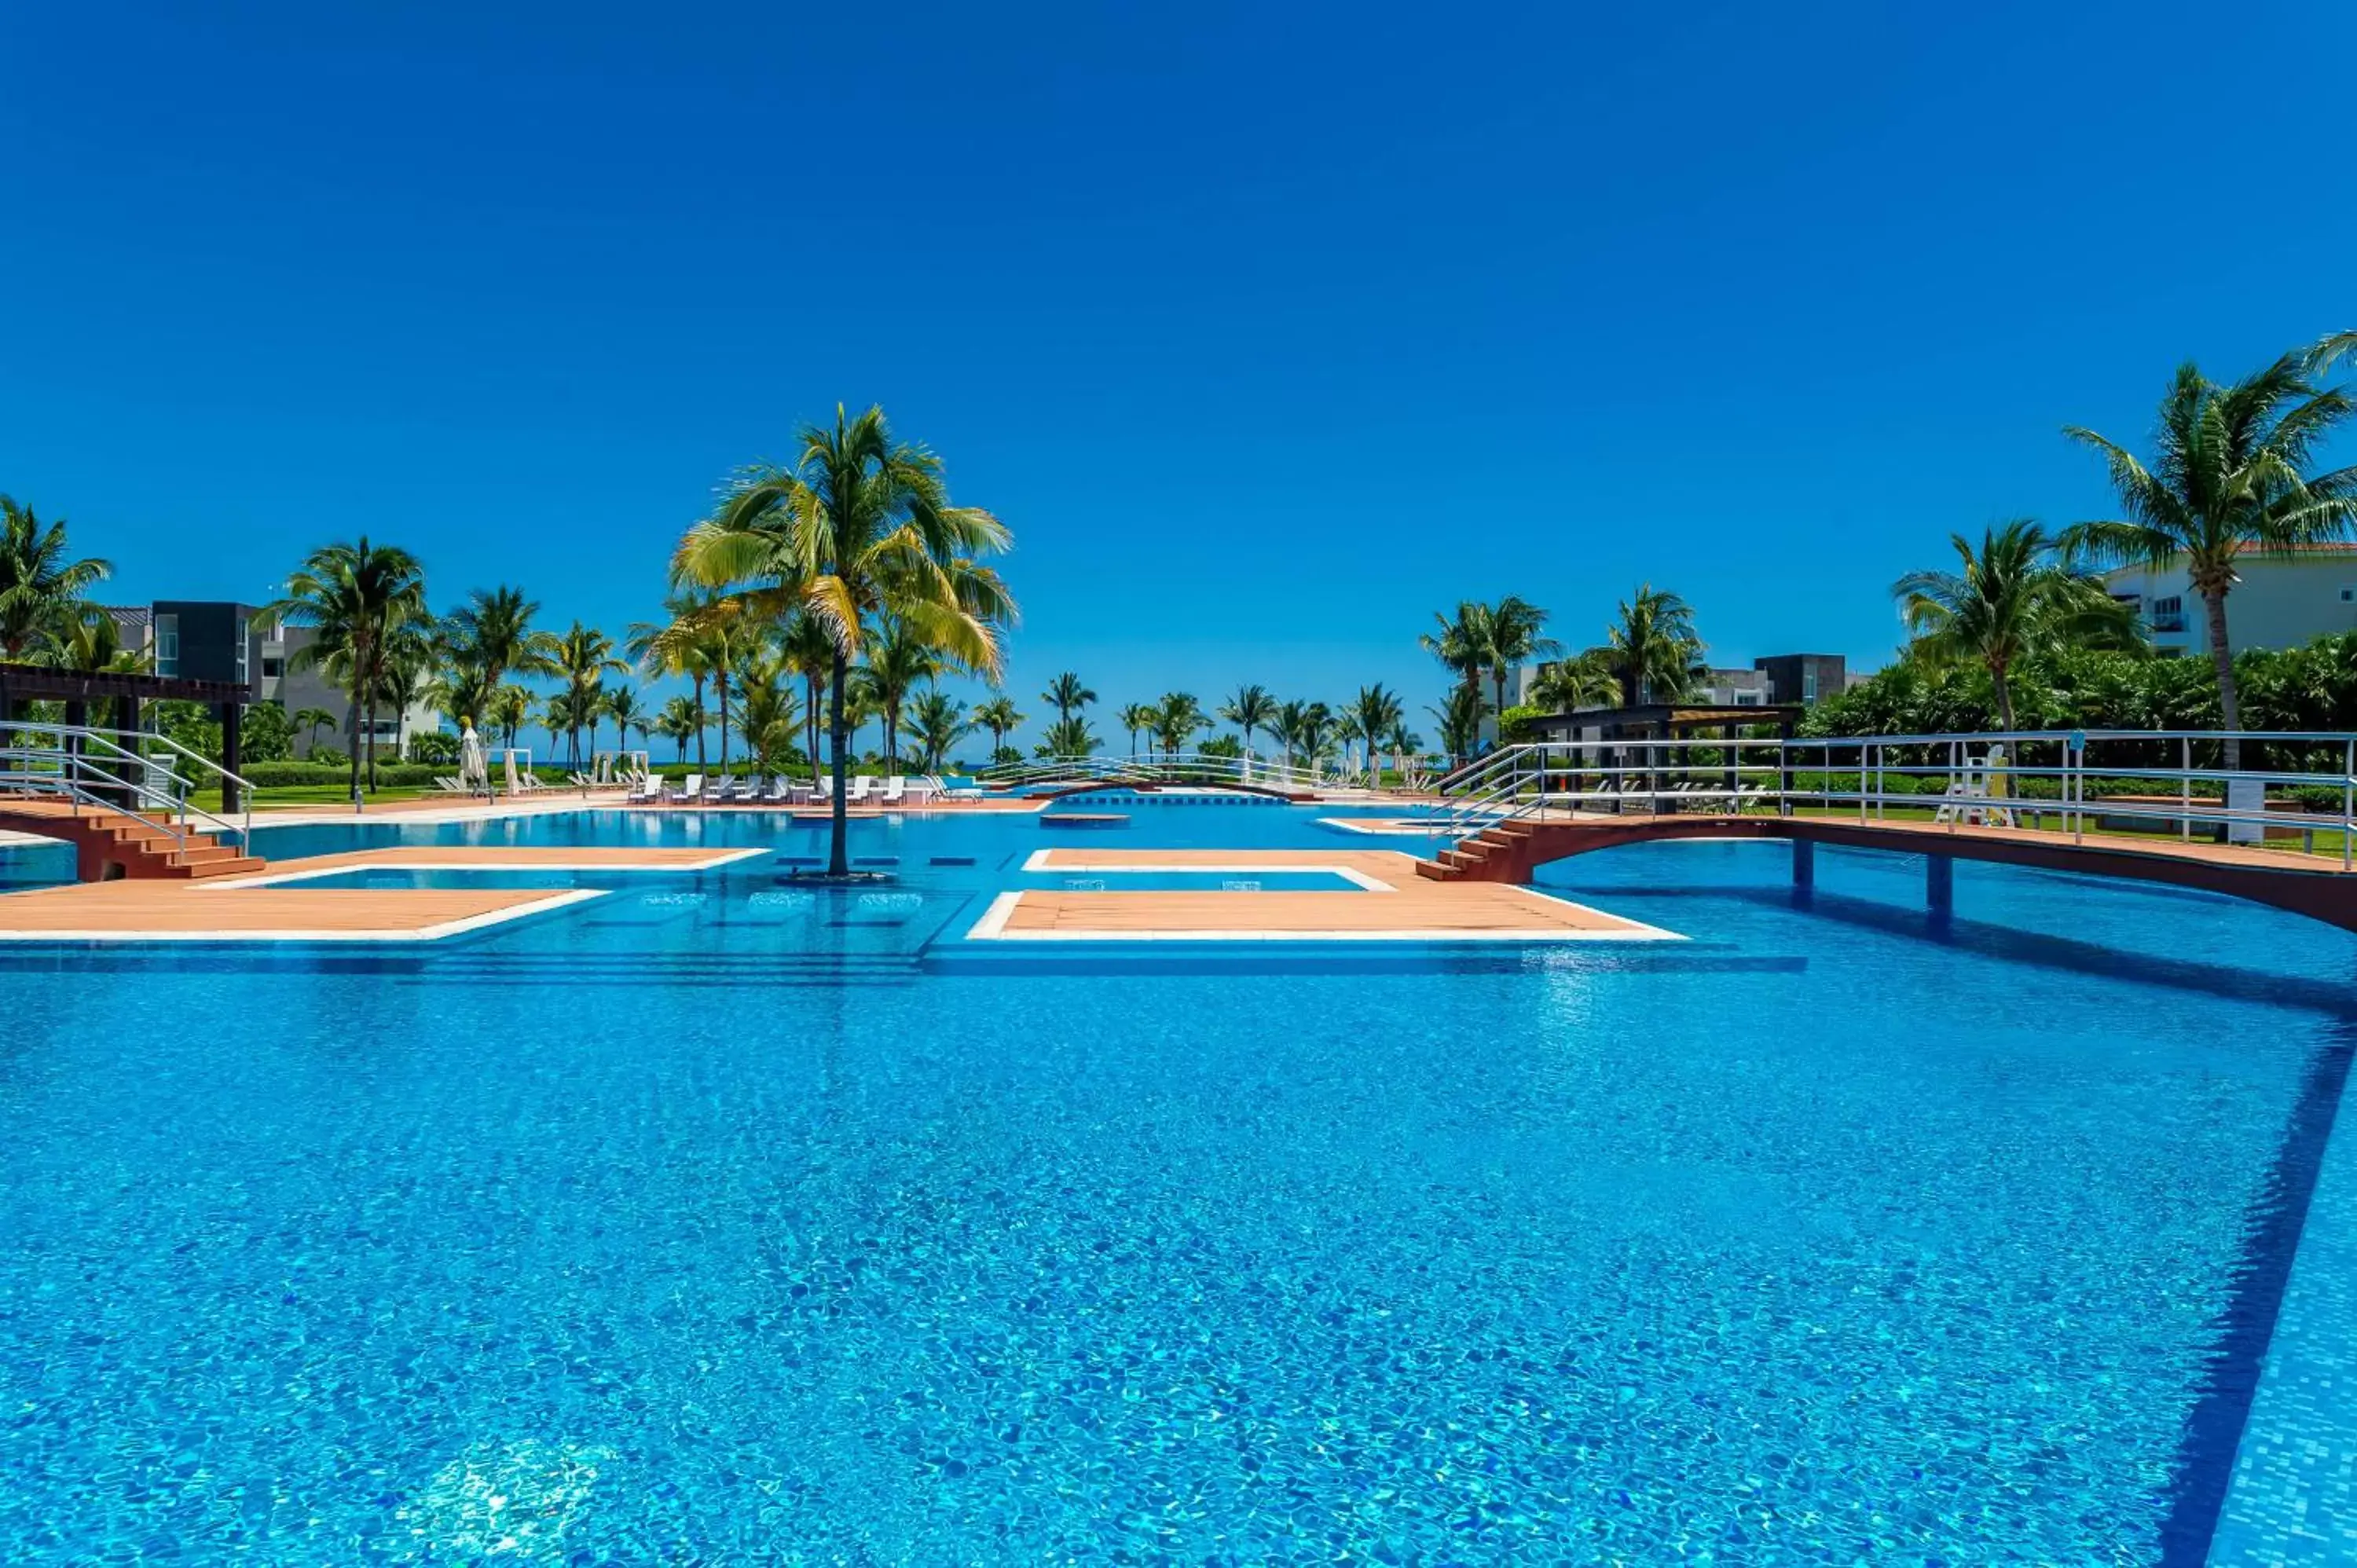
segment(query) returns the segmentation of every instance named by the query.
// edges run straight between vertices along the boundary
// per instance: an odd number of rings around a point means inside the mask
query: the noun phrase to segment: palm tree
[[[314,639],[287,660],[295,670],[315,665],[343,684],[351,700],[356,741],[350,760],[350,792],[356,809],[362,803],[361,736],[366,737],[371,784],[374,776],[376,703],[384,686],[391,652],[407,632],[422,630],[429,621],[422,568],[413,555],[398,547],[375,545],[363,534],[355,542],[335,542],[315,551],[287,581],[285,596],[258,612],[256,618],[314,628]]]
[[[1280,746],[1284,766],[1290,769],[1297,742],[1308,704],[1290,701],[1281,703],[1266,725],[1272,736]],[[1475,698],[1478,706],[1478,689]]]
[[[670,698],[661,712],[654,727],[656,733],[674,741],[677,748],[676,761],[685,763],[687,740],[700,732],[703,721],[700,710],[692,699],[683,694]]]
[[[1300,706],[1292,726],[1291,749],[1310,764],[1313,769],[1329,751],[1333,740],[1334,715],[1323,702],[1310,702]],[[1475,700],[1478,705],[1478,692]]]
[[[617,724],[619,748],[629,749],[629,731],[635,726],[644,735],[648,732],[650,716],[641,704],[637,692],[629,686],[619,686],[605,694],[603,701],[603,714]]]
[[[1218,713],[1218,717],[1224,722],[1236,725],[1241,730],[1245,752],[1251,752],[1255,731],[1265,727],[1276,714],[1277,700],[1264,687],[1255,683],[1240,686]]]
[[[533,630],[531,623],[540,608],[538,602],[527,599],[520,588],[503,585],[490,590],[474,589],[466,604],[447,616],[442,635],[454,660],[478,671],[484,691],[498,688],[509,673],[551,677],[562,673],[557,664],[558,640],[549,633]]]
[[[819,725],[833,665],[834,642],[824,625],[807,612],[797,611],[788,616],[778,634],[778,645],[791,670],[802,676],[805,689],[804,720],[808,752],[813,781],[820,767]]]
[[[332,712],[317,706],[309,706],[299,710],[292,715],[291,725],[306,731],[306,755],[317,748],[318,732],[322,729],[334,727],[338,721]]]
[[[1210,726],[1211,722],[1195,697],[1182,691],[1166,694],[1156,707],[1152,728],[1154,736],[1167,754],[1175,758],[1194,735]]]
[[[625,636],[624,650],[650,679],[677,677],[690,680],[696,719],[694,735],[699,769],[705,762],[704,734],[706,725],[704,691],[713,671],[703,633],[711,621],[731,614],[723,596],[676,593],[664,600],[664,620],[631,623]]]
[[[1102,745],[1083,716],[1076,715],[1072,718],[1058,720],[1049,726],[1035,750],[1035,756],[1044,758],[1085,757],[1093,753]],[[1132,749],[1135,755],[1135,742],[1133,737]]]
[[[783,652],[756,648],[740,658],[735,678],[740,703],[741,730],[758,772],[775,772],[774,765],[794,747],[794,736],[799,725],[798,701],[789,682],[791,673]]]
[[[2106,593],[2100,582],[2072,570],[2059,560],[2056,544],[2035,520],[2018,519],[1986,530],[1978,551],[1962,535],[1951,535],[1960,570],[1911,572],[1891,588],[1919,654],[1938,662],[1976,660],[1989,673],[2002,730],[2016,727],[2009,673],[2023,658],[2034,652],[2058,651],[2066,646],[2135,641],[2139,635],[2134,615]]]
[[[879,407],[853,418],[839,408],[833,426],[805,425],[800,435],[801,454],[791,468],[759,468],[742,475],[715,518],[690,530],[673,558],[674,576],[712,587],[759,584],[751,596],[770,617],[802,608],[825,628],[834,642],[830,685],[834,787],[829,875],[849,875],[845,781],[847,669],[861,652],[868,618],[888,612],[952,664],[995,680],[1001,665],[1000,630],[1013,621],[1017,608],[999,576],[977,559],[1007,548],[1009,532],[988,511],[950,504],[939,458],[923,447],[895,440]]]
[[[887,772],[898,772],[898,740],[901,714],[908,698],[920,681],[931,681],[942,670],[942,658],[906,621],[888,613],[881,617],[875,634],[867,640],[864,665],[856,674],[882,720]]]
[[[2158,570],[2181,564],[2205,610],[2207,639],[2218,684],[2222,728],[2230,734],[2242,726],[2226,611],[2227,596],[2239,578],[2234,563],[2243,553],[2283,553],[2342,537],[2357,519],[2357,467],[2312,475],[2305,472],[2326,435],[2357,408],[2345,390],[2320,386],[2314,379],[2357,343],[2357,335],[2343,334],[2292,354],[2231,385],[2213,383],[2191,362],[2181,366],[2159,408],[2156,456],[2148,466],[2123,446],[2084,427],[2066,426],[2065,435],[2103,455],[2125,517],[2074,524],[2060,536],[2063,550],[2098,563],[2140,563]],[[2223,763],[2230,771],[2241,767],[2240,744],[2231,737],[2223,742]]]
[[[1383,739],[1402,723],[1405,710],[1397,695],[1379,682],[1361,688],[1346,714],[1347,724],[1365,748],[1365,765],[1371,776],[1375,770],[1375,753]]]
[[[533,694],[523,687],[511,683],[502,685],[490,694],[486,701],[489,720],[499,728],[504,747],[516,747],[520,732],[529,718],[533,703]]]
[[[1478,688],[1460,682],[1451,686],[1443,703],[1427,709],[1438,726],[1441,746],[1448,755],[1452,768],[1461,764],[1478,746],[1482,715],[1481,702]]]
[[[1082,709],[1098,700],[1098,694],[1084,685],[1076,672],[1065,671],[1054,676],[1039,698],[1044,703],[1055,707],[1059,722],[1069,720],[1075,710]]]
[[[99,558],[69,559],[65,521],[42,526],[31,509],[0,494],[0,659],[19,662],[50,628],[70,626],[80,612],[87,590],[111,575],[110,564]],[[0,720],[9,716],[5,699],[0,699]]]
[[[1607,650],[1597,650],[1544,665],[1531,686],[1531,701],[1537,706],[1557,714],[1609,705],[1620,701],[1620,686]]]
[[[616,654],[613,639],[601,631],[587,627],[576,619],[556,641],[551,656],[557,674],[563,679],[571,723],[567,725],[569,767],[579,769],[579,727],[589,726],[593,751],[595,747],[595,727],[602,710],[602,677],[607,673],[628,674],[630,666]]]
[[[921,749],[920,767],[927,773],[938,773],[950,748],[975,727],[967,715],[965,704],[933,685],[917,696],[909,728]]]
[[[972,723],[990,732],[992,742],[992,761],[996,763],[1002,749],[1006,734],[1019,727],[1027,720],[1007,697],[1001,693],[979,704],[972,711]]]
[[[1546,612],[1512,595],[1491,607],[1476,620],[1482,638],[1479,651],[1481,660],[1490,666],[1494,688],[1496,710],[1502,714],[1507,705],[1505,687],[1511,671],[1532,660],[1549,657],[1562,650],[1559,642],[1540,635],[1546,620]]]
[[[1695,632],[1692,610],[1679,596],[1643,584],[1631,599],[1620,604],[1617,621],[1608,629],[1608,646],[1598,652],[1619,677],[1624,706],[1676,701],[1691,690],[1701,671],[1704,646]]]
[[[1476,601],[1459,601],[1454,620],[1442,612],[1434,612],[1437,631],[1419,637],[1419,645],[1449,670],[1462,685],[1478,693],[1481,668],[1492,640],[1490,627],[1491,609]]]
[[[1132,757],[1137,756],[1137,736],[1152,729],[1157,715],[1157,709],[1152,703],[1131,703],[1124,706],[1115,717],[1129,736],[1129,753]],[[1069,721],[1060,719],[1060,725]]]

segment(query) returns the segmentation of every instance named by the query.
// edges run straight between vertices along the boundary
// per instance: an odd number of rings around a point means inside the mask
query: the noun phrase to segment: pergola
[[[159,701],[190,701],[211,707],[222,728],[222,766],[230,775],[242,771],[241,722],[242,706],[252,699],[248,687],[237,683],[132,672],[82,671],[0,661],[0,723],[5,723],[20,702],[54,701],[64,703],[67,725],[86,726],[91,702],[110,700],[118,703],[116,728],[132,732],[141,728],[144,703]],[[224,811],[240,811],[242,803],[236,780],[226,778],[222,781]]]

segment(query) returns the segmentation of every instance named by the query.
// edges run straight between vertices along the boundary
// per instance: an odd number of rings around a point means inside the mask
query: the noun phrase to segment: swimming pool
[[[2212,898],[1967,865],[1953,924],[1922,914],[1920,865],[1826,850],[1801,903],[1776,845],[1664,843],[1548,867],[1561,890],[1691,939],[1637,950],[972,950],[958,933],[1050,836],[1025,817],[856,822],[854,851],[903,881],[851,894],[783,886],[767,858],[698,875],[605,876],[596,902],[430,950],[39,950],[0,956],[0,1146],[1,1535],[29,1559],[249,1553],[265,1561],[848,1562],[2200,1562],[2212,1522],[2352,1036],[2352,943],[2319,925]],[[763,844],[787,859],[823,853],[823,831],[757,816],[600,813],[370,833],[435,843]],[[1353,847],[1299,808],[1142,815],[1122,846]],[[268,831],[273,861],[353,845],[340,825]]]

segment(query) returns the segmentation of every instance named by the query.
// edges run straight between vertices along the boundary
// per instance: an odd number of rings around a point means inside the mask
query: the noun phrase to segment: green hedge
[[[309,762],[281,761],[248,763],[241,771],[255,787],[341,784],[350,781],[350,764],[326,765]],[[431,765],[386,761],[380,761],[376,768],[377,783],[389,787],[431,786],[436,778],[456,775],[456,764]],[[543,781],[559,785],[565,781],[565,768],[539,766],[533,770]],[[495,764],[491,770],[494,784],[504,783],[504,771]]]

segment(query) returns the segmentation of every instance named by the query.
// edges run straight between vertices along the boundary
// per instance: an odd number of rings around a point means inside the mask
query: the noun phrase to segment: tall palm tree
[[[1329,754],[1333,741],[1335,722],[1333,714],[1323,702],[1310,702],[1300,705],[1292,727],[1291,748],[1314,768]]]
[[[799,725],[798,701],[791,684],[791,671],[782,651],[756,646],[739,659],[734,679],[740,703],[740,729],[758,772],[775,772],[774,765],[794,748],[795,733]]]
[[[1677,701],[1692,689],[1701,671],[1704,645],[1695,631],[1692,609],[1678,595],[1643,584],[1631,598],[1620,604],[1617,619],[1608,629],[1608,645],[1600,652],[1620,680],[1624,706]]]
[[[701,730],[702,714],[691,698],[683,694],[673,696],[666,702],[655,724],[655,732],[675,742],[677,762],[685,763],[687,741]]]
[[[620,685],[608,692],[603,698],[604,715],[615,722],[618,727],[618,745],[620,749],[629,749],[629,732],[636,726],[643,736],[648,731],[650,716],[640,702],[639,693],[626,685]]]
[[[531,623],[542,607],[515,586],[503,585],[490,590],[475,589],[465,604],[447,617],[443,636],[454,660],[479,672],[484,690],[497,689],[510,673],[536,676],[557,676],[557,639],[548,632],[533,630]]]
[[[1402,723],[1405,710],[1399,697],[1379,682],[1361,688],[1345,714],[1350,726],[1365,748],[1364,763],[1371,775],[1375,771],[1375,753],[1385,736]]]
[[[2138,639],[2136,618],[2096,581],[2071,569],[2059,559],[2055,543],[2035,520],[2018,519],[1986,530],[1978,551],[1963,535],[1951,535],[1959,570],[1910,572],[1891,589],[1919,654],[1939,662],[1976,660],[1990,676],[2001,728],[2010,731],[2016,725],[2009,673],[2028,655],[2078,645],[2115,646]]]
[[[344,685],[351,703],[356,739],[350,760],[350,795],[356,810],[362,802],[361,742],[365,739],[371,784],[374,779],[376,708],[393,658],[406,634],[422,632],[430,622],[422,567],[412,554],[397,547],[373,544],[364,533],[355,542],[334,542],[313,552],[287,582],[285,596],[258,612],[256,618],[313,628],[314,639],[288,659],[290,669],[316,666]]]
[[[2225,600],[2239,578],[2235,563],[2244,553],[2279,553],[2343,537],[2357,518],[2357,466],[2315,474],[2306,472],[2325,437],[2357,408],[2345,390],[2322,386],[2315,380],[2357,341],[2346,333],[2290,354],[2231,386],[2212,382],[2190,362],[2180,367],[2159,408],[2156,453],[2149,466],[2122,446],[2082,426],[2066,426],[2065,435],[2102,454],[2125,516],[2074,524],[2061,535],[2063,548],[2096,563],[2140,563],[2158,570],[2181,564],[2204,607],[2208,644],[2218,684],[2222,728],[2230,733],[2242,727]],[[2223,763],[2230,771],[2242,766],[2239,741],[2223,742]]]
[[[1117,721],[1128,734],[1130,757],[1137,756],[1137,742],[1139,735],[1153,728],[1158,712],[1153,703],[1131,703],[1124,706],[1117,714]],[[1060,718],[1060,725],[1070,721]]]
[[[1502,714],[1507,705],[1505,684],[1512,670],[1532,660],[1549,657],[1561,651],[1560,642],[1542,635],[1547,612],[1511,595],[1491,607],[1476,621],[1482,639],[1479,650],[1481,661],[1489,664],[1493,683],[1495,709]]]
[[[992,743],[992,759],[995,763],[1004,747],[1006,734],[1017,728],[1025,722],[1026,716],[1017,710],[1009,699],[1001,693],[974,708],[971,717],[973,724],[990,732]]]
[[[579,769],[579,726],[590,727],[592,750],[595,746],[595,726],[603,712],[603,676],[629,674],[630,666],[618,655],[611,637],[576,619],[566,632],[556,638],[551,656],[557,674],[564,682],[573,723],[568,728],[568,766]]]
[[[879,407],[851,418],[839,407],[833,426],[805,425],[799,456],[790,468],[759,468],[742,475],[715,518],[690,530],[673,558],[675,577],[716,588],[743,584],[771,618],[800,607],[826,628],[834,644],[830,690],[834,787],[829,875],[848,876],[845,766],[847,671],[860,654],[870,618],[889,612],[953,665],[995,680],[1001,665],[1000,630],[1013,621],[1017,608],[999,576],[978,559],[1006,549],[1011,536],[987,510],[951,505],[939,458],[921,446],[895,440]]]
[[[42,526],[31,508],[0,494],[0,660],[21,662],[48,629],[70,626],[81,608],[87,590],[112,575],[110,564],[100,558],[70,559],[65,521]],[[5,698],[0,698],[0,720],[9,716]]]
[[[942,671],[942,657],[909,623],[888,613],[882,616],[874,635],[867,639],[863,667],[855,673],[882,720],[887,771],[898,773],[898,743],[901,714],[908,699],[919,682],[932,680]]]
[[[1437,630],[1419,637],[1419,645],[1450,671],[1460,683],[1478,693],[1481,671],[1492,640],[1490,627],[1491,608],[1477,601],[1459,602],[1454,619],[1443,612],[1434,612]]]
[[[1237,726],[1241,731],[1245,752],[1251,753],[1255,732],[1266,726],[1277,712],[1277,700],[1265,688],[1257,683],[1240,686],[1217,713],[1222,721]]]
[[[1098,700],[1098,693],[1085,686],[1076,672],[1065,671],[1053,677],[1040,697],[1041,702],[1056,707],[1058,722],[1069,720],[1076,710],[1082,710]]]
[[[909,729],[920,748],[920,767],[926,773],[938,773],[950,748],[975,727],[962,702],[931,685],[915,699]]]
[[[1284,766],[1289,768],[1293,762],[1297,742],[1308,705],[1303,702],[1288,701],[1279,704],[1276,713],[1267,723],[1269,733],[1280,747]],[[1478,707],[1478,688],[1474,688],[1474,700]]]

